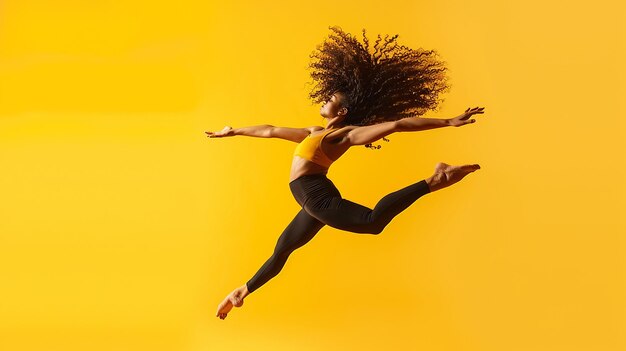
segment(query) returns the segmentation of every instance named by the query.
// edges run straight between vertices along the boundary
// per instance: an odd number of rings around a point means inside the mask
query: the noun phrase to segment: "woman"
[[[330,27],[333,32],[311,57],[316,59],[310,65],[312,77],[317,83],[310,96],[315,103],[324,102],[319,112],[326,120],[326,127],[291,128],[262,125],[234,129],[228,126],[218,132],[205,132],[210,139],[240,135],[270,138],[280,138],[299,143],[295,150],[291,169],[289,186],[295,199],[302,208],[280,236],[272,255],[249,281],[229,294],[218,306],[216,316],[223,320],[232,308],[243,306],[244,298],[280,272],[291,253],[311,240],[324,225],[356,233],[379,234],[392,219],[422,196],[458,182],[468,174],[480,168],[478,164],[454,166],[438,162],[433,175],[385,196],[371,209],[343,198],[335,186],[326,176],[330,165],[338,159],[352,146],[361,145],[374,149],[371,143],[395,132],[418,131],[449,126],[457,127],[476,122],[471,115],[483,113],[484,108],[469,108],[459,116],[448,119],[435,119],[415,117],[437,107],[439,94],[447,89],[443,63],[436,60],[434,51],[413,50],[403,46],[394,45],[397,35],[390,38],[386,36],[380,45],[380,34],[371,55],[367,39],[363,30],[364,45],[337,27]]]

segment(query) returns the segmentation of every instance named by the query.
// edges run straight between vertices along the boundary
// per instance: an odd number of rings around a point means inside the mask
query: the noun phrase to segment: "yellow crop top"
[[[331,132],[337,128],[332,128],[327,131],[311,137],[311,134],[299,143],[294,152],[294,156],[298,156],[320,165],[328,168],[334,161],[329,158],[321,149],[321,142],[324,137]]]

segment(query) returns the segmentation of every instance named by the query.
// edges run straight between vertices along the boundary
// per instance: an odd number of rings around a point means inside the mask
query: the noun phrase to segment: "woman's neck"
[[[331,121],[326,125],[326,129],[338,129],[343,127],[346,126],[340,123],[334,123]]]

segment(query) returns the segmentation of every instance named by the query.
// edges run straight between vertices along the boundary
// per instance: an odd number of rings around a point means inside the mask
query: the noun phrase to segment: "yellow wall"
[[[485,351],[626,350],[625,170],[626,10],[618,1],[571,2],[525,1],[269,1],[50,1],[4,0],[0,6],[0,350],[374,350]],[[424,197],[400,215],[378,236],[353,234],[326,227],[307,245],[293,254],[282,272],[222,321],[214,316],[216,306],[227,293],[246,282],[271,253],[278,236],[299,209],[287,186],[293,142],[254,138],[207,139],[203,131],[260,124],[300,127],[322,124],[318,106],[307,101],[308,56],[327,35],[334,24],[353,34],[399,34],[402,45],[437,50],[448,65],[451,87],[440,110],[425,117],[453,117],[471,105],[487,107],[472,126],[392,135],[378,152],[357,146],[328,172],[345,197],[371,207],[384,195],[430,175],[436,162],[480,164],[483,168],[452,187]]]

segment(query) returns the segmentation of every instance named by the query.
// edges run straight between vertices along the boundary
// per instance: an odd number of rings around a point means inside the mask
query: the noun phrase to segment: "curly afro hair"
[[[439,103],[443,101],[439,96],[448,89],[445,63],[437,59],[438,54],[434,50],[412,49],[397,43],[397,34],[389,38],[388,34],[383,39],[379,34],[373,48],[373,54],[369,50],[369,41],[362,29],[364,46],[353,36],[345,32],[338,26],[328,27],[332,32],[326,40],[310,55],[311,61],[309,65],[311,77],[315,83],[309,97],[315,105],[325,101],[334,93],[338,91],[344,95],[343,107],[348,109],[344,123],[348,125],[365,126],[409,117],[422,115],[430,110],[436,110]]]

